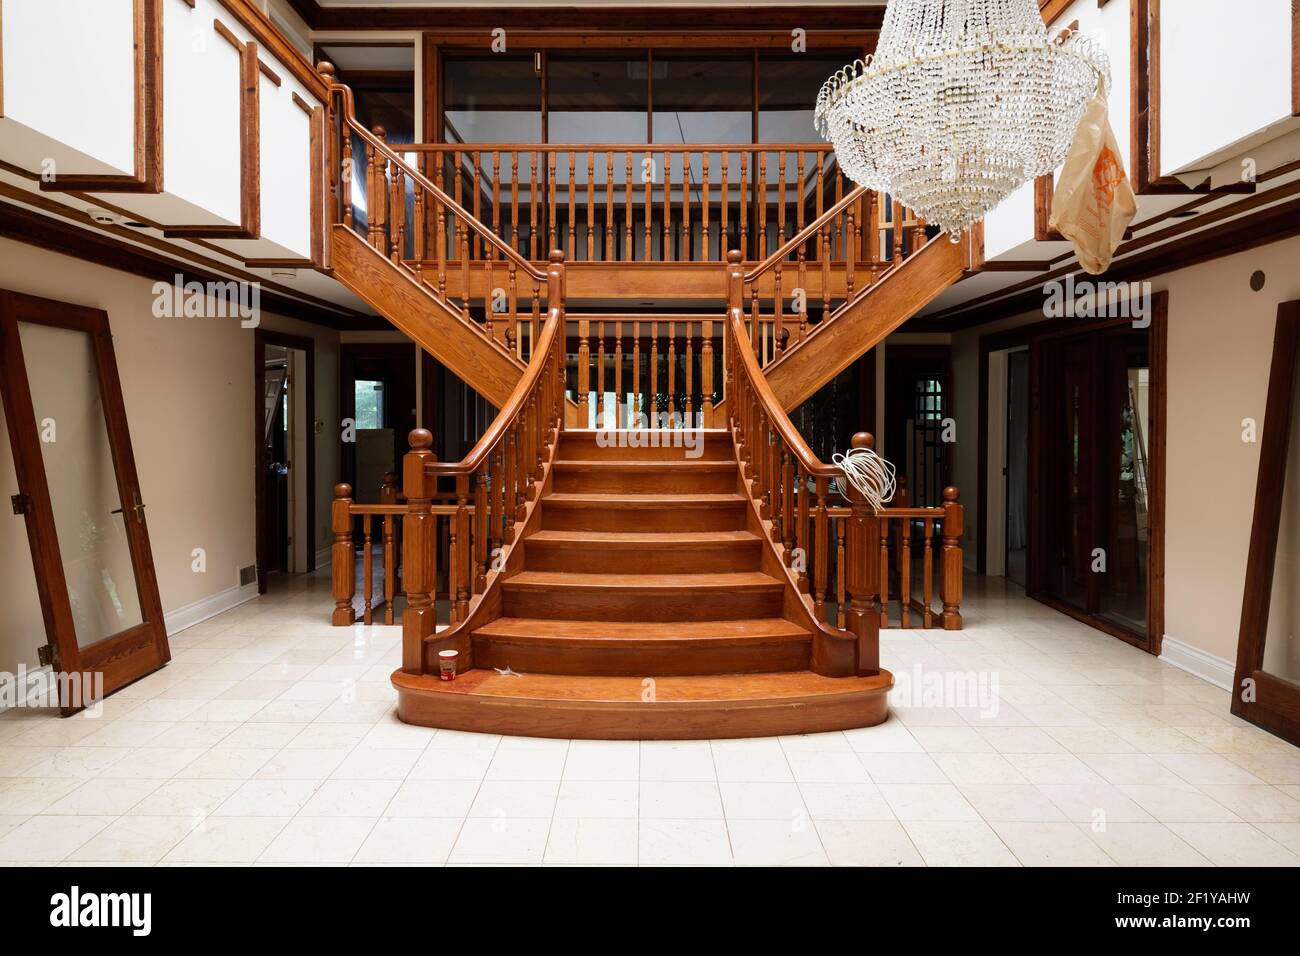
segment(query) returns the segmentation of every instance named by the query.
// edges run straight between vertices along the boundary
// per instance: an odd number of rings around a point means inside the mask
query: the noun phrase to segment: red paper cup
[[[440,679],[444,681],[451,681],[455,679],[457,674],[458,651],[453,649],[438,651],[440,674]]]

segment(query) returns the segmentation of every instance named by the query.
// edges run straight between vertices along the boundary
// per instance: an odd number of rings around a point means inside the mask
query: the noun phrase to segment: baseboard
[[[1232,690],[1236,664],[1232,662],[1165,635],[1163,639],[1160,660],[1203,679],[1225,690]]]
[[[52,666],[44,665],[33,669],[28,670],[24,668],[19,671],[24,680],[25,686],[22,702],[16,701],[11,705],[7,704],[0,704],[0,714],[14,708],[27,706],[32,703],[39,689],[49,687],[53,672]],[[34,675],[43,675],[43,679],[38,682],[33,680]],[[14,680],[17,675],[4,675],[7,679]],[[38,702],[37,706],[43,705],[44,701]]]
[[[255,581],[243,586],[235,586],[165,614],[164,619],[166,631],[169,636],[249,601],[258,596],[257,585]]]

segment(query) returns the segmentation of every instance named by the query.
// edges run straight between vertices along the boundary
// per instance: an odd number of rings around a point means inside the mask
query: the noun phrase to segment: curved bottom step
[[[500,674],[494,670],[474,669],[447,683],[434,676],[395,671],[391,680],[398,693],[398,715],[404,722],[432,727],[493,734],[580,739],[693,739],[750,737],[812,733],[871,726],[885,721],[893,676],[887,670],[870,677],[825,678],[807,671],[740,675],[648,678]]]

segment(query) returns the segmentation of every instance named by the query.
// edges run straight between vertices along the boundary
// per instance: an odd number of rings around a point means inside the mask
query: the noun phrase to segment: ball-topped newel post
[[[402,581],[408,603],[403,613],[402,671],[418,675],[424,671],[425,639],[436,631],[436,519],[431,511],[437,477],[429,474],[429,466],[437,460],[432,450],[433,436],[427,429],[417,428],[408,435],[409,452],[403,458],[403,492],[407,500],[407,511],[402,517],[403,548],[402,553]]]
[[[316,67],[317,71],[327,83],[332,85],[335,81],[336,75],[336,68],[329,60],[321,60]]]
[[[852,483],[845,481],[844,491],[850,503],[846,541],[847,564],[846,583],[849,605],[846,612],[846,628],[857,637],[857,673],[862,676],[879,672],[879,631],[881,619],[879,587],[880,567],[881,522],[871,503]],[[874,449],[874,436],[867,432],[858,432],[851,438],[851,448]]]
[[[331,548],[331,584],[335,605],[331,619],[333,626],[349,626],[355,622],[353,603],[355,594],[356,558],[352,535],[352,487],[346,483],[339,483],[334,486],[334,497],[331,507],[331,530],[333,537]]]

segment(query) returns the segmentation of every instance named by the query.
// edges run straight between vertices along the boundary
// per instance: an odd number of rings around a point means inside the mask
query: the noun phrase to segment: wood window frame
[[[1077,609],[1035,593],[1034,566],[1038,560],[1037,533],[1032,526],[1028,538],[1026,595],[1158,657],[1161,651],[1165,612],[1164,568],[1165,564],[1166,462],[1168,387],[1168,292],[1153,292],[1148,360],[1151,371],[1148,496],[1151,534],[1148,551],[1147,635],[1141,640],[1125,629],[1108,624]],[[983,336],[979,338],[979,371],[977,471],[980,491],[977,499],[976,570],[981,575],[987,572],[988,479],[989,451],[988,417],[990,404],[989,353],[1026,346],[1032,347],[1035,342],[1123,327],[1130,320],[1057,320],[1042,321]],[[1039,415],[1036,388],[1036,364],[1031,354],[1031,413],[1029,433],[1030,446],[1038,444]],[[1029,521],[1035,523],[1036,455],[1031,453],[1029,464]]]
[[[1292,429],[1300,428],[1300,422],[1293,420],[1293,406],[1300,368],[1300,300],[1279,305],[1272,355],[1244,587],[1238,647],[1230,712],[1296,744],[1300,744],[1300,687],[1262,670],[1272,596],[1279,535],[1288,466],[1288,449]],[[1248,681],[1253,682],[1254,695],[1252,700],[1243,700]],[[1289,465],[1300,470],[1300,461]]]

